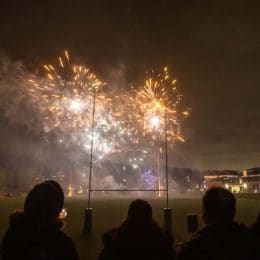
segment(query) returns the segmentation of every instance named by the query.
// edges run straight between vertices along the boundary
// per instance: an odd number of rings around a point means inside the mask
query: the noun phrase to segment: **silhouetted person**
[[[24,204],[24,211],[15,213],[10,216],[10,220],[9,227],[2,242],[1,253],[2,260],[14,260],[19,259],[36,260],[77,260],[78,258],[77,252],[71,239],[60,230],[62,223],[58,218],[60,212],[63,206],[64,200],[64,195],[62,189],[58,183],[53,181],[46,181],[34,187],[29,193]]]
[[[251,229],[251,233],[253,240],[253,248],[254,256],[255,254],[257,258],[255,259],[260,259],[260,214],[259,212],[257,218],[255,222],[252,226]]]
[[[230,260],[249,259],[253,259],[251,253],[251,240],[248,229],[241,225],[236,224],[233,220],[236,212],[236,199],[232,193],[225,189],[216,187],[208,190],[204,196],[202,201],[203,203],[203,217],[206,224],[206,227],[196,234],[195,237],[183,245],[179,252],[178,259],[182,260],[195,259],[202,259],[200,260],[211,259],[213,260],[218,259]]]
[[[109,259],[174,259],[174,252],[172,246],[172,238],[156,224],[152,217],[152,208],[145,200],[135,200],[130,204],[127,218],[118,229],[114,229],[108,232],[103,235],[103,242],[105,247],[99,258],[100,260]]]

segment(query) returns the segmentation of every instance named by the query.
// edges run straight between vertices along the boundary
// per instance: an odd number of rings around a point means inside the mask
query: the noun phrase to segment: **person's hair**
[[[60,203],[58,206],[59,206],[59,210],[60,212],[63,207],[64,203],[64,193],[62,188],[59,183],[53,180],[47,180],[43,183],[48,183],[52,185],[55,189],[57,193],[57,202],[61,202]]]
[[[134,200],[130,205],[128,211],[128,217],[132,218],[141,219],[152,219],[152,208],[148,202],[144,200],[138,199],[136,200]]]
[[[47,181],[42,183],[35,186],[29,193],[25,201],[24,208],[24,214],[29,217],[34,219],[49,220],[57,218],[63,206],[64,200],[64,195],[62,189],[58,183],[53,181]]]
[[[235,215],[236,207],[236,200],[233,194],[229,191],[223,188],[218,187],[214,187],[210,189],[209,189],[203,197],[203,209],[204,219],[206,220],[207,224],[211,223],[212,224],[225,224],[232,223]]]

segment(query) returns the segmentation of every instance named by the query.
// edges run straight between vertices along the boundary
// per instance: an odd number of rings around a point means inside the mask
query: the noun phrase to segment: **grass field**
[[[132,199],[94,199],[92,204],[93,210],[93,233],[88,239],[81,236],[83,224],[84,211],[86,204],[86,199],[76,198],[66,199],[65,206],[68,210],[68,216],[64,231],[72,237],[78,249],[81,259],[96,259],[102,247],[101,237],[103,232],[111,228],[119,225],[126,215],[128,206]],[[186,226],[186,214],[193,213],[198,214],[200,227],[204,226],[201,217],[201,198],[180,198],[168,201],[173,211],[173,229],[176,243],[179,243],[188,239],[191,236],[187,233]],[[243,222],[246,224],[251,224],[255,219],[257,214],[260,210],[260,200],[242,199],[237,200],[237,214],[236,218],[238,222]],[[22,209],[24,198],[0,198],[0,237],[2,238],[8,224],[8,215],[16,209]],[[165,201],[160,199],[148,199],[152,205],[154,212],[154,216],[158,223],[162,225],[163,221],[163,209],[165,205]]]

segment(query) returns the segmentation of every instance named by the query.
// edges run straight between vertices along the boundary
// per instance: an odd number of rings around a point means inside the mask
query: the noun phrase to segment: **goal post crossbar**
[[[152,191],[157,192],[157,191],[160,192],[165,192],[168,190],[164,189],[92,189],[89,191],[94,192],[92,191],[96,192],[111,191],[123,191],[127,192],[128,191],[132,192],[137,191],[143,191],[141,192],[145,191],[154,192]]]

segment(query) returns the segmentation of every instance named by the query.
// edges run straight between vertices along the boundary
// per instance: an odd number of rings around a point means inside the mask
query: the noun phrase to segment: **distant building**
[[[239,179],[239,177],[235,175],[220,175],[216,176],[216,175],[214,176],[204,176],[205,184],[206,188],[215,187],[223,187],[230,190],[232,192],[236,193],[240,192]]]
[[[239,181],[241,188],[241,192],[254,193],[259,193],[260,191],[260,169],[259,167],[257,168],[253,168],[245,170],[244,170],[242,175],[239,179]]]
[[[226,170],[222,171],[210,171],[204,172],[204,179],[205,187],[208,188],[215,186],[219,187],[223,187],[229,190],[234,193],[259,193],[260,191],[260,168],[252,168],[242,171],[244,172]]]

